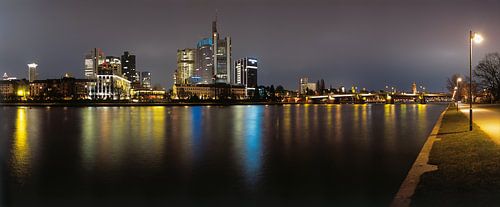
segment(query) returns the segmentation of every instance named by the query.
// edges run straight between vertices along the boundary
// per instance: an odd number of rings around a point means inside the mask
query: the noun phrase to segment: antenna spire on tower
[[[215,14],[215,18],[212,25],[212,32],[215,33],[217,32],[217,20],[218,12],[216,8]]]

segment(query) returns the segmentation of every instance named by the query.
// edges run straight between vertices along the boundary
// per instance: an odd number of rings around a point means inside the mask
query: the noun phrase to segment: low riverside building
[[[128,80],[121,76],[115,75],[97,75],[95,87],[91,90],[89,94],[92,99],[99,100],[126,100],[130,99],[131,81]]]
[[[84,79],[77,79],[69,77],[63,77],[65,78],[57,79],[35,80],[29,84],[29,90],[30,94],[29,99],[34,100],[44,101],[49,100],[83,100],[90,99],[89,92],[90,94],[90,87],[95,84],[92,80]]]
[[[25,79],[12,79],[8,80],[0,80],[0,100],[5,101],[13,101],[26,100],[29,95],[29,85],[27,80]]]
[[[202,100],[206,100],[215,99],[216,96],[219,99],[226,99],[241,100],[246,99],[246,91],[245,86],[237,86],[226,84],[220,83],[222,84],[198,84],[194,85],[190,84],[185,85],[183,84],[174,84],[173,89],[172,99],[187,99],[196,98]]]
[[[164,90],[156,90],[149,88],[138,88],[136,89],[132,89],[131,92],[131,97],[133,101],[143,102],[147,102],[165,100],[166,98],[166,91]]]

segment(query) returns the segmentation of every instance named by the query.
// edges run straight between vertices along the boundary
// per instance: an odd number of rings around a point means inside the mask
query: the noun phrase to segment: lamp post
[[[469,131],[472,131],[473,127],[472,122],[473,124],[472,103],[473,100],[472,95],[472,42],[479,43],[483,40],[482,36],[470,30],[469,37],[469,79],[470,77],[469,84],[469,104],[470,108],[469,113]]]
[[[459,89],[459,82],[463,81],[462,80],[459,76],[456,81],[456,92],[457,98],[456,102],[457,112],[459,111],[459,100],[460,96]]]

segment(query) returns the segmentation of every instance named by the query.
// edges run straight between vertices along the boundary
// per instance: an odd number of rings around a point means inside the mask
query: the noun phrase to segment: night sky
[[[297,0],[275,1],[264,0],[176,1],[133,1],[115,0],[107,1],[85,0],[0,0],[0,72],[21,78],[27,78],[27,64],[34,61],[39,64],[40,78],[58,78],[67,72],[77,77],[83,77],[83,56],[94,47],[102,48],[106,55],[120,56],[125,49],[137,55],[137,70],[153,72],[153,82],[170,89],[172,82],[172,74],[176,66],[176,49],[195,47],[199,39],[210,36],[211,24],[217,9],[221,36],[231,36],[233,43],[233,59],[249,56],[257,57],[259,61],[259,85],[280,85],[297,90],[299,77],[307,77],[311,80],[325,79],[327,86],[355,86],[378,90],[389,84],[408,91],[413,80],[434,91],[444,91],[446,78],[454,73],[464,73],[468,71],[468,43],[467,37],[469,29],[480,32],[486,40],[480,45],[475,46],[475,62],[487,52],[500,51],[500,0],[367,0],[311,1]]]

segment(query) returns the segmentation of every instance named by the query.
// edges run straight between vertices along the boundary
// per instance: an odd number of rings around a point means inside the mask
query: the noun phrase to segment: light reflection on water
[[[305,201],[313,198],[319,202],[354,205],[372,203],[384,205],[388,204],[444,106],[438,105],[375,105],[365,104],[343,105],[305,105],[266,106],[194,107],[134,107],[32,108],[9,108],[16,113],[5,113],[9,118],[0,120],[14,126],[13,130],[2,132],[12,136],[8,169],[14,183],[20,183],[34,195],[56,186],[66,190],[52,192],[82,195],[92,198],[96,190],[101,195],[133,195],[137,196],[170,195],[164,198],[182,203],[181,198],[221,198],[264,199],[281,203],[283,199]],[[30,177],[40,181],[59,171],[52,167],[61,165],[68,169],[58,177],[50,177],[50,183],[30,182]],[[199,202],[211,202],[203,199]]]
[[[14,134],[14,137],[12,165],[13,171],[18,178],[20,182],[23,182],[25,178],[29,175],[30,171],[31,163],[31,152],[30,141],[28,140],[27,113],[25,108],[18,108],[17,111],[16,122],[16,126]]]

